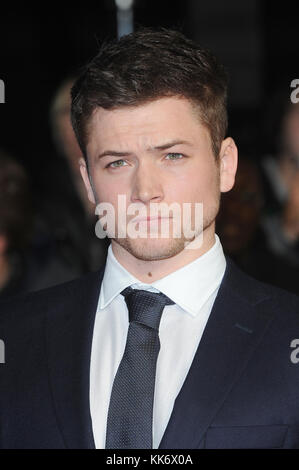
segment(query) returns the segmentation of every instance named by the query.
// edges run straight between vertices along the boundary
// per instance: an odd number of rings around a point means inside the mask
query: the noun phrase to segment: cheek
[[[207,165],[205,168],[202,167],[190,170],[189,172],[175,179],[175,185],[169,186],[166,195],[167,199],[171,201],[184,202],[201,202],[208,201],[214,198],[219,191],[219,175],[216,168]]]
[[[127,194],[127,190],[121,185],[119,181],[115,181],[111,180],[107,181],[103,178],[97,178],[94,184],[97,197],[99,202],[108,202],[116,206],[118,199],[119,195]]]

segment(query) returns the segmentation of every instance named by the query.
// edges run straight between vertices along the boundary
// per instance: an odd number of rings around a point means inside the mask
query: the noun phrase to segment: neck
[[[203,232],[203,241],[200,247],[195,249],[188,249],[184,248],[181,252],[176,255],[166,259],[150,261],[138,259],[113,240],[111,243],[113,253],[117,260],[125,269],[142,282],[147,283],[152,283],[174,272],[195,260],[207,252],[215,243],[215,225],[214,223]]]

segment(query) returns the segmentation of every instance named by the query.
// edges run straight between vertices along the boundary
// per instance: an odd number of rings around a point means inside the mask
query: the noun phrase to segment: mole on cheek
[[[151,277],[152,277],[152,273],[150,272],[148,272],[148,276]]]

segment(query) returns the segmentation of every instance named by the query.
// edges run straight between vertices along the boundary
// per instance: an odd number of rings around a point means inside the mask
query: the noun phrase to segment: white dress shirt
[[[211,249],[197,259],[172,273],[150,284],[140,282],[117,261],[110,245],[108,249],[107,260],[96,313],[93,335],[90,371],[90,407],[95,446],[100,449],[105,449],[107,415],[114,378],[124,352],[129,324],[127,308],[124,297],[119,293],[128,286],[155,292],[161,292],[169,297],[176,304],[166,306],[161,317],[159,332],[161,346],[157,362],[153,416],[153,448],[157,449],[167,426],[175,400],[185,380],[206,325],[226,268],[226,262],[219,238],[215,234],[215,242]]]

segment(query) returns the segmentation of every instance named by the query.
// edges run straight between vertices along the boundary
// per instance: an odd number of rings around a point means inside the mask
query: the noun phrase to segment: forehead
[[[136,106],[129,106],[108,110],[101,108],[97,108],[94,112],[90,120],[88,130],[88,145],[95,140],[105,141],[105,143],[115,143],[130,139],[144,140],[144,144],[149,144],[152,139],[153,143],[162,138],[193,138],[201,133],[208,134],[207,129],[201,124],[199,111],[190,101],[184,98],[174,97],[165,97],[147,103]]]

